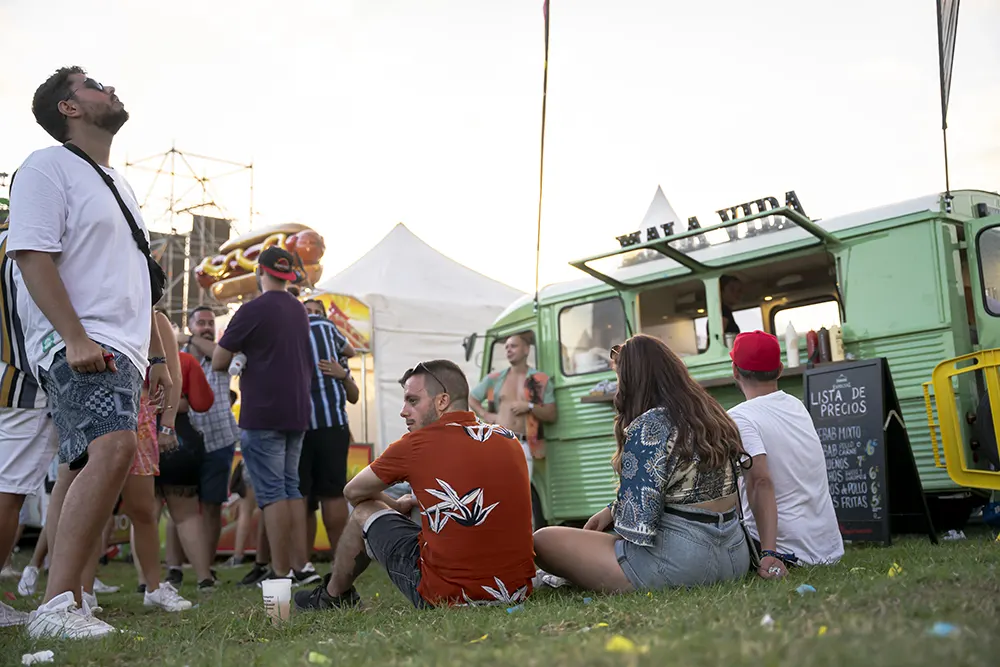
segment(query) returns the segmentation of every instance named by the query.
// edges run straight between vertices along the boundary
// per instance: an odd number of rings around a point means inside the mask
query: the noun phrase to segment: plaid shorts
[[[57,352],[48,370],[38,369],[39,381],[50,402],[50,408],[59,438],[59,459],[61,463],[73,464],[86,455],[89,444],[100,437],[119,431],[137,432],[137,421],[143,376],[126,355],[109,346],[104,346],[115,358],[117,372],[78,373],[68,365],[65,348]]]

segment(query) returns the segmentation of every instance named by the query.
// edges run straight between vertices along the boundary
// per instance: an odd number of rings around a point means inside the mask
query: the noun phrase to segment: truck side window
[[[617,296],[593,302],[563,308],[559,314],[559,336],[563,374],[568,376],[605,371],[611,368],[609,354],[611,346],[622,343],[626,338],[625,315],[621,301]]]
[[[793,305],[776,310],[772,314],[773,327],[772,331],[779,339],[783,339],[789,321],[800,336],[811,329],[817,331],[823,327],[829,328],[841,324],[839,306],[836,300],[831,299],[797,306]]]
[[[990,315],[1000,317],[1000,227],[995,226],[983,229],[977,236],[977,242],[984,303],[987,311]]]
[[[759,306],[733,311],[733,318],[741,332],[750,332],[764,329],[762,312]],[[707,317],[703,316],[695,320],[699,351],[704,352],[707,348],[708,344]]]
[[[681,357],[694,356],[704,351],[707,346],[704,319],[706,304],[705,284],[701,279],[697,279],[644,290],[639,296],[639,331],[657,338],[664,342],[672,350]]]

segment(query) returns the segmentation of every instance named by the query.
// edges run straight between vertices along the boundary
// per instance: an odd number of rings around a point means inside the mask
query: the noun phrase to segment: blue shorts
[[[615,543],[615,553],[622,571],[636,590],[643,591],[677,587],[690,587],[740,579],[747,576],[750,566],[749,549],[736,509],[722,514],[694,507],[678,505],[666,505],[660,519],[654,545],[647,548],[620,538]]]
[[[139,402],[144,377],[128,357],[110,346],[103,345],[114,356],[118,372],[82,373],[74,371],[67,362],[65,348],[57,352],[49,369],[38,369],[39,381],[50,402],[50,409],[59,439],[59,460],[77,469],[84,467],[88,445],[100,437],[119,431],[136,433]]]
[[[292,500],[302,498],[299,488],[299,463],[304,435],[304,431],[245,430],[241,430],[241,449],[245,464],[252,480],[255,497],[260,508],[282,500]]]
[[[201,465],[200,472],[199,497],[202,503],[206,504],[223,505],[229,497],[229,488],[232,463],[235,452],[235,443],[228,446],[204,454]]]

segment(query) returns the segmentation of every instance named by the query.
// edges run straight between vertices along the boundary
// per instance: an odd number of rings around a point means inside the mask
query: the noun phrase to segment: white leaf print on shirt
[[[422,509],[421,513],[427,518],[429,526],[434,533],[440,533],[451,518],[460,525],[468,527],[475,527],[483,524],[491,512],[498,506],[498,501],[484,508],[484,493],[482,488],[476,488],[461,496],[446,482],[440,479],[436,479],[441,489],[425,489],[426,492],[441,501],[435,505]]]

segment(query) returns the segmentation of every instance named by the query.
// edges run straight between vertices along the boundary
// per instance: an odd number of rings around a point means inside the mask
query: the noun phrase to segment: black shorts
[[[347,462],[350,444],[350,432],[346,426],[333,426],[306,431],[304,436],[299,465],[299,490],[303,497],[307,499],[310,511],[315,511],[319,506],[319,500],[341,498],[347,481]]]
[[[201,478],[201,466],[205,455],[203,435],[191,424],[187,413],[177,413],[175,423],[175,428],[178,444],[176,448],[166,451],[160,449],[160,473],[156,480],[156,486],[162,495],[197,496]]]
[[[405,516],[393,510],[386,509],[375,513],[367,520],[363,528],[366,547],[369,556],[381,564],[386,570],[391,581],[417,609],[431,607],[419,594],[418,587],[421,580],[419,541],[420,526]]]

